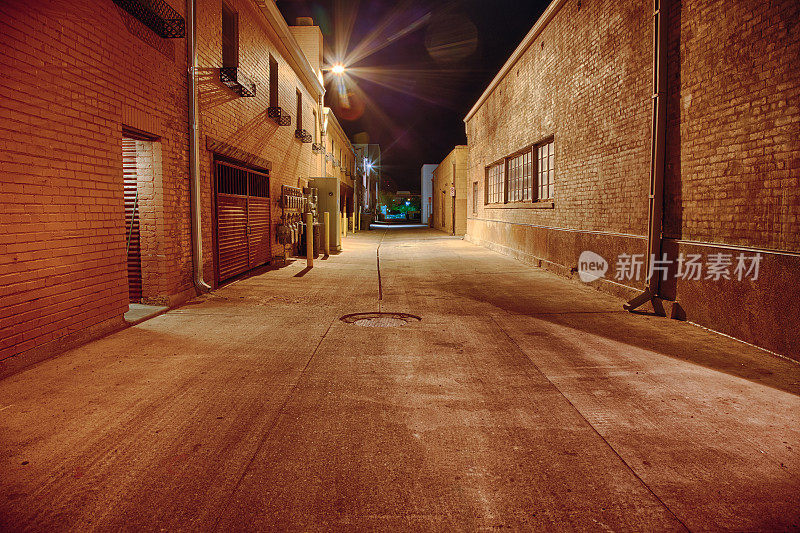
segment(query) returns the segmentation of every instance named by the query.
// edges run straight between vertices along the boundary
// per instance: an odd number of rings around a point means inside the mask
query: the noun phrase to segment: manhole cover
[[[340,317],[342,321],[349,324],[353,324],[364,327],[400,327],[412,322],[416,322],[422,319],[417,316],[404,313],[379,313],[359,313],[347,315]]]

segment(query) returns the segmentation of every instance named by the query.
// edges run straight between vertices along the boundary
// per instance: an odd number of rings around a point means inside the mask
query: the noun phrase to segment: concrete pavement
[[[435,231],[401,229],[373,231],[346,238],[345,253],[315,262],[315,268],[303,274],[304,261],[239,280],[182,307],[35,366],[0,383],[0,530],[271,530],[475,530],[479,529],[665,531],[800,529],[800,365],[682,322],[622,312],[620,300]],[[395,328],[358,327],[338,320],[345,314],[380,310],[420,315],[422,321]]]

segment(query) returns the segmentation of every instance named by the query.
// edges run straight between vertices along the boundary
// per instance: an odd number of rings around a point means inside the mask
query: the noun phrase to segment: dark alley
[[[236,281],[170,312],[42,363],[0,382],[3,480],[0,507],[3,523],[21,529],[320,530],[324,529],[445,530],[461,529],[752,530],[794,529],[800,526],[800,418],[800,365],[689,324],[623,312],[613,297],[428,229],[378,229],[345,239],[350,253],[330,257],[300,279],[303,261]],[[340,320],[344,315],[379,311],[413,314],[422,319],[395,327],[363,327]],[[379,245],[382,297],[379,301],[376,251]]]

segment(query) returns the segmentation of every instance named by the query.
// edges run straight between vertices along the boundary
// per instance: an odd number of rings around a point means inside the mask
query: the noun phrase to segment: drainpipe
[[[648,227],[648,249],[646,261],[646,290],[625,304],[624,309],[631,311],[651,300],[658,314],[663,314],[660,303],[656,301],[660,288],[660,275],[650,275],[651,263],[654,258],[660,259],[662,251],[663,191],[665,156],[666,104],[667,79],[666,74],[666,51],[667,47],[666,28],[666,0],[653,0],[653,63],[651,145],[651,158]]]
[[[190,67],[188,71],[189,83],[189,103],[188,107],[190,128],[189,143],[191,218],[192,253],[194,272],[194,285],[200,293],[211,291],[211,287],[203,278],[202,227],[199,139],[199,107],[197,95],[197,84],[196,80],[197,62],[196,21],[196,0],[187,0],[187,17],[188,21],[187,44]]]
[[[324,147],[326,146],[325,139],[326,133],[324,129],[324,122],[327,118],[323,116],[324,112],[324,93],[319,97],[318,106],[318,123],[317,127],[319,128],[320,134],[319,140]],[[326,177],[325,151],[323,150],[320,154],[320,177]]]

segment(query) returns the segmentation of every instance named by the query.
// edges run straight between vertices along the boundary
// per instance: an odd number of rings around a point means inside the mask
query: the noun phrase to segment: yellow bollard
[[[361,207],[359,207],[358,210],[357,225],[358,223],[358,230],[361,231]]]
[[[355,209],[352,214],[352,232],[355,233],[356,233],[356,214]]]
[[[307,256],[307,268],[313,268],[313,213],[306,213],[306,224]]]
[[[347,237],[348,228],[347,223],[347,216],[346,211],[342,213],[343,236],[343,237]]]
[[[330,213],[326,211],[323,216],[324,226],[324,251],[326,256],[330,256]]]

